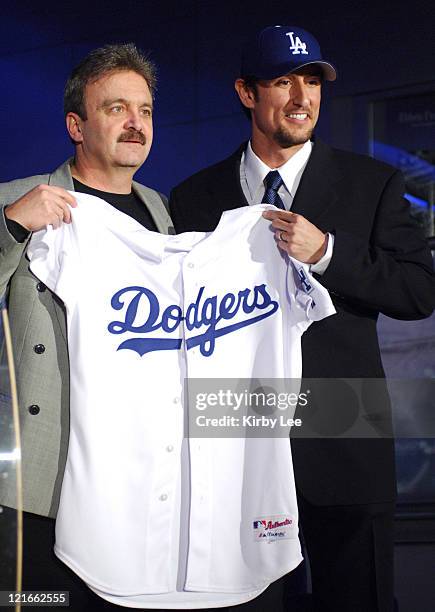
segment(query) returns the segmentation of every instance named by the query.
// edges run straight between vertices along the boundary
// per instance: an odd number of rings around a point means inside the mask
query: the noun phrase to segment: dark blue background
[[[191,173],[229,154],[248,135],[249,125],[241,112],[233,89],[243,37],[253,29],[278,23],[299,25],[313,32],[321,42],[325,56],[338,66],[339,82],[326,85],[318,133],[332,144],[342,144],[353,119],[349,110],[341,117],[335,113],[332,130],[330,116],[331,101],[343,97],[434,80],[433,4],[429,2],[399,0],[393,3],[337,1],[292,3],[270,0],[265,2],[196,0],[163,1],[107,0],[98,7],[92,2],[17,1],[3,4],[0,19],[1,119],[0,181],[52,170],[73,152],[65,132],[62,110],[62,96],[64,83],[72,67],[91,49],[106,43],[133,41],[143,49],[149,49],[159,69],[159,85],[156,103],[155,138],[150,157],[136,177],[143,182],[165,192]],[[348,146],[364,152],[367,148],[363,125],[354,127],[355,136]]]

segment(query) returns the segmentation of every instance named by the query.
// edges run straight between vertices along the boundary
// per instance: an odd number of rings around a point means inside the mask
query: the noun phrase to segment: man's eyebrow
[[[106,108],[111,105],[117,103],[121,103],[126,105],[126,107],[129,103],[127,99],[121,98],[117,98],[115,99],[108,99],[104,100],[101,106],[102,108]],[[153,107],[152,103],[146,102],[145,102],[139,106],[143,107],[147,107],[151,109],[153,108]]]

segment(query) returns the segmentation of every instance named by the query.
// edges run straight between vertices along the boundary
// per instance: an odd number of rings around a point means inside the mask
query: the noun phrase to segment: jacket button
[[[37,415],[40,411],[40,407],[37,405],[32,405],[28,407],[28,410],[31,415]]]
[[[38,292],[44,292],[46,291],[46,287],[44,283],[40,282],[38,282],[36,286]]]
[[[34,346],[34,352],[37,354],[41,354],[45,352],[45,346],[42,344],[38,344]]]

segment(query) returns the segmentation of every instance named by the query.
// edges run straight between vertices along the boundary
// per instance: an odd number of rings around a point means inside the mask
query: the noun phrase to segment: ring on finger
[[[288,242],[284,239],[283,235],[283,231],[281,230],[279,231],[279,235],[278,237],[279,241],[286,242]]]

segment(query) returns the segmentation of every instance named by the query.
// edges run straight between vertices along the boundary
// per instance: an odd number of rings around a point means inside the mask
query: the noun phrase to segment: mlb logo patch
[[[259,517],[253,520],[253,532],[255,541],[264,542],[272,542],[280,540],[289,539],[296,536],[290,532],[294,531],[295,523],[293,517],[285,515],[273,515],[275,516]]]

